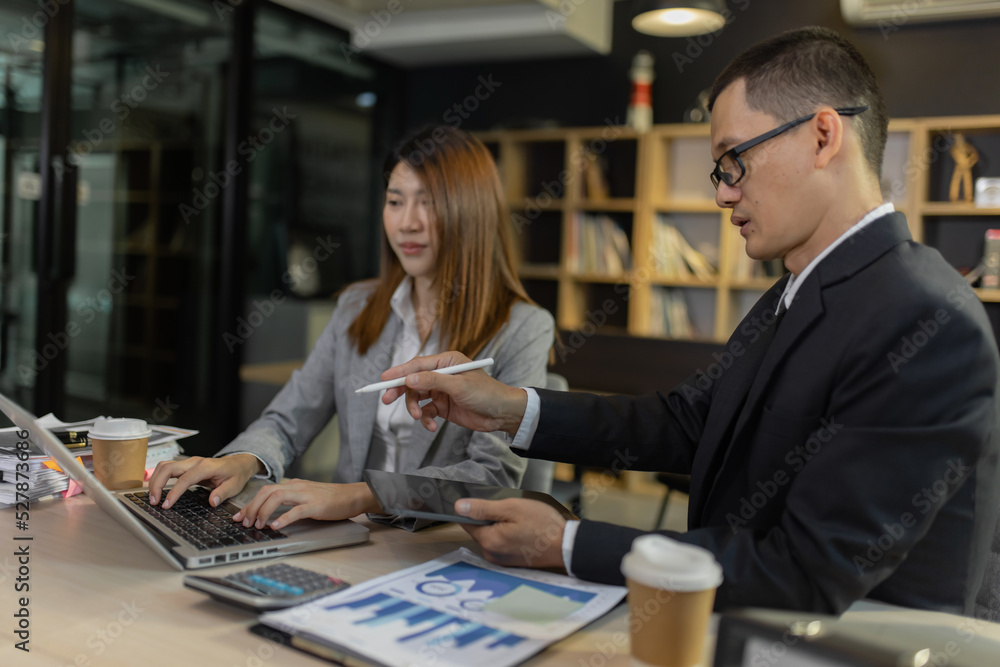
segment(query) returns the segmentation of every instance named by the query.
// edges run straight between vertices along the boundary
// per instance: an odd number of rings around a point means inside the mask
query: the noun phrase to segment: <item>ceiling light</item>
[[[719,31],[726,23],[725,8],[721,0],[702,0],[668,1],[659,0],[639,2],[632,23],[633,28],[639,32],[655,36],[684,37]]]

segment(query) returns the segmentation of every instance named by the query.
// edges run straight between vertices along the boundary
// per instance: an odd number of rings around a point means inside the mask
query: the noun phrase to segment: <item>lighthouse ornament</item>
[[[651,128],[653,119],[651,93],[652,82],[654,78],[653,57],[648,51],[640,50],[634,57],[630,74],[632,85],[630,102],[627,114],[627,124],[641,134]]]

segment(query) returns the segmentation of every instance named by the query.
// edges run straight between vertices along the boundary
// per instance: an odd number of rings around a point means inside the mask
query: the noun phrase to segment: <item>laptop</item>
[[[213,509],[208,503],[208,489],[197,487],[190,488],[168,511],[149,505],[145,488],[116,491],[109,491],[78,461],[67,447],[48,429],[38,425],[35,416],[0,393],[0,410],[18,427],[29,432],[31,441],[53,458],[67,475],[81,485],[86,493],[100,508],[137,537],[176,570],[195,569],[230,563],[263,559],[362,543],[368,540],[368,528],[349,520],[334,522],[310,520],[301,520],[279,530],[246,528],[230,518],[267,482],[252,479],[241,493]]]

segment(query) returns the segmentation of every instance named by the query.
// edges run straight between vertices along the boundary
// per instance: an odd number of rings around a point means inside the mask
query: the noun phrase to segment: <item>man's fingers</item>
[[[458,352],[451,351],[424,357],[417,357],[403,364],[388,369],[381,374],[381,380],[389,380],[424,371],[428,371],[470,361],[466,356]]]
[[[456,501],[455,506],[456,514],[477,520],[496,521],[502,518],[497,507],[499,501],[488,501],[480,499],[467,498]]]
[[[408,414],[414,419],[419,419],[422,414],[422,407],[420,404],[427,396],[423,392],[407,389],[405,402]]]
[[[465,381],[462,377],[463,374],[447,375],[430,371],[411,374],[406,377],[406,381],[407,387],[418,390],[425,393],[435,391],[445,394],[450,395],[460,390]]]
[[[397,387],[386,390],[381,398],[381,400],[384,404],[389,405],[397,400],[407,392],[407,388],[405,386],[401,387]]]

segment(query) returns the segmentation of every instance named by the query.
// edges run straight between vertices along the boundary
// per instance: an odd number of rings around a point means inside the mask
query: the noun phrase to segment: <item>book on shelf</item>
[[[732,267],[732,278],[739,280],[748,280],[756,278],[779,278],[787,271],[784,265],[783,260],[779,258],[770,260],[754,260],[746,254],[745,241],[741,238],[739,242],[732,244],[733,251],[737,255],[733,258]]]
[[[755,269],[755,261],[747,255],[744,238],[740,237],[740,239],[732,244],[733,251],[735,255],[731,264],[732,268],[732,278],[739,280],[748,280],[754,277]]]
[[[570,234],[569,263],[571,269],[578,272],[618,276],[631,269],[632,263],[631,252],[627,234],[617,223],[608,216],[603,214],[593,215],[582,213],[576,213]]]
[[[651,335],[682,339],[690,339],[695,337],[697,333],[690,319],[685,298],[681,289],[660,287],[653,290],[651,300]]]
[[[606,165],[605,161],[601,156],[591,152],[587,152],[584,157],[583,165],[585,193],[586,199],[593,201],[599,201],[608,199],[610,195],[610,188],[605,173]]]
[[[982,262],[981,283],[982,288],[987,289],[997,289],[1000,285],[1000,229],[988,229],[985,234],[984,250]]]
[[[713,280],[717,274],[716,268],[706,254],[694,248],[677,228],[668,216],[658,216],[653,229],[653,241],[651,250],[654,267],[658,275],[668,278],[688,278],[693,277],[703,280]]]

